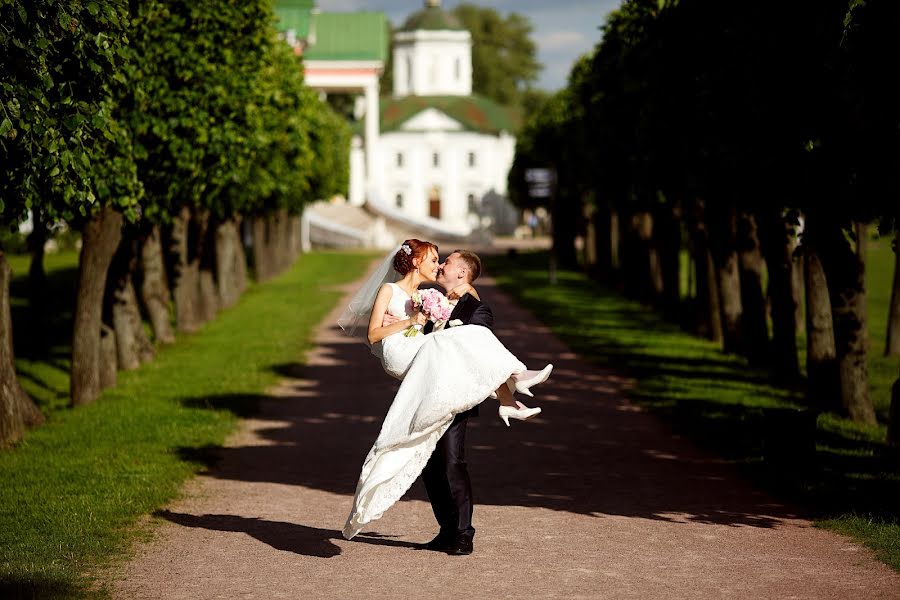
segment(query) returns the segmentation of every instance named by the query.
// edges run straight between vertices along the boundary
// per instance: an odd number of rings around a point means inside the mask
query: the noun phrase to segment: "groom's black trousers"
[[[436,519],[440,526],[441,534],[448,536],[473,538],[475,531],[472,522],[473,507],[472,490],[465,457],[465,441],[467,421],[472,411],[456,415],[451,425],[440,439],[422,474],[424,484]]]

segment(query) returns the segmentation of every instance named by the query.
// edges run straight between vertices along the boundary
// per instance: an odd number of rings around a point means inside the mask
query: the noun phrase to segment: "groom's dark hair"
[[[457,249],[452,252],[459,255],[461,259],[465,262],[468,268],[469,279],[469,283],[474,282],[480,275],[482,271],[482,266],[480,258],[474,253],[467,250]]]

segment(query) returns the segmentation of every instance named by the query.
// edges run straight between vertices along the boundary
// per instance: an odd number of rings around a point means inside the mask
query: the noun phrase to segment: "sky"
[[[620,0],[467,0],[473,4],[492,8],[504,16],[511,12],[516,12],[528,18],[534,27],[532,36],[538,47],[538,61],[544,66],[535,85],[540,88],[553,91],[565,86],[569,70],[576,59],[583,54],[589,52],[600,39],[601,33],[599,29],[606,15],[620,4]],[[390,22],[396,26],[401,25],[410,14],[421,9],[425,4],[424,0],[318,0],[317,4],[322,11],[331,12],[362,10],[384,12]],[[448,11],[458,4],[459,0],[443,0],[442,7]]]

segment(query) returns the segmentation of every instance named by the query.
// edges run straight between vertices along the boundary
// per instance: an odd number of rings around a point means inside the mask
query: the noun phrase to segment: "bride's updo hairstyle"
[[[394,270],[398,272],[402,277],[416,269],[412,259],[418,258],[420,261],[424,259],[430,249],[434,249],[437,254],[439,248],[433,243],[416,239],[409,239],[404,241],[400,248],[395,255],[393,263]]]

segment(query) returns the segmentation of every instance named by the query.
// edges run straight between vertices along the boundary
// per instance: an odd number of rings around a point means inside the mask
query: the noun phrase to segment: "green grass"
[[[246,404],[280,378],[278,366],[301,360],[301,353],[311,346],[311,332],[341,295],[332,287],[361,275],[371,257],[362,254],[316,253],[302,256],[297,264],[279,278],[248,290],[240,303],[191,336],[181,336],[175,345],[161,350],[155,360],[130,373],[120,373],[117,387],[105,391],[97,402],[77,410],[64,409],[57,395],[65,392],[67,378],[57,377],[67,359],[57,356],[58,348],[51,349],[50,367],[25,359],[20,371],[34,376],[22,382],[31,390],[42,389],[41,404],[49,416],[48,424],[29,432],[19,446],[0,455],[0,596],[69,596],[87,594],[98,585],[86,576],[124,554],[139,531],[135,520],[176,496],[184,480],[201,468],[187,449],[219,445],[236,426],[238,415],[253,407]],[[72,264],[62,255],[50,270],[57,275]]]
[[[879,558],[900,571],[900,528],[896,499],[900,497],[900,461],[884,446],[885,426],[863,427],[833,415],[821,414],[804,406],[802,389],[787,389],[774,382],[766,371],[749,367],[742,358],[722,354],[718,345],[690,334],[665,321],[648,307],[624,299],[617,291],[599,285],[578,272],[559,270],[557,285],[548,284],[546,253],[525,253],[514,256],[486,257],[486,270],[496,276],[501,287],[512,294],[582,356],[633,378],[636,384],[629,397],[669,421],[675,430],[739,466],[747,475],[786,499],[804,504],[820,525],[853,535],[877,551]],[[879,292],[870,295],[873,305],[881,302]],[[893,359],[893,375],[897,375],[897,359]]]

